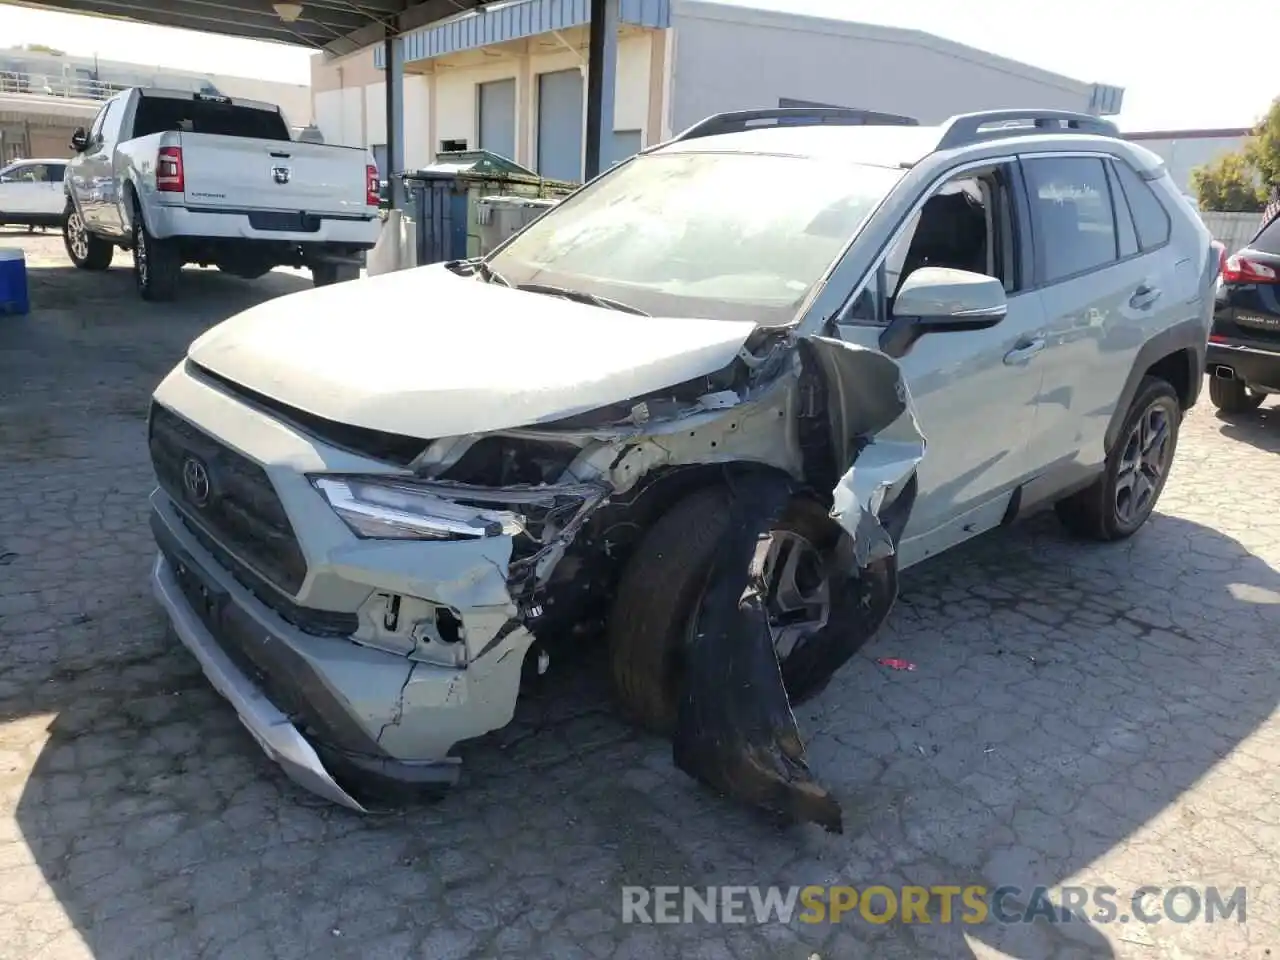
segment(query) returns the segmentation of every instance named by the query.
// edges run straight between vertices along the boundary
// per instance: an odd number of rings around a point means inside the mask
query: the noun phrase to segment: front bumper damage
[[[525,655],[547,625],[545,599],[596,514],[643,488],[648,478],[711,467],[729,483],[733,516],[696,619],[673,746],[675,764],[695,778],[736,800],[839,831],[840,805],[808,772],[803,742],[787,694],[787,677],[804,673],[808,688],[820,687],[880,627],[896,598],[896,548],[915,498],[915,469],[925,451],[898,365],[882,354],[835,340],[813,337],[774,343],[766,356],[750,358],[746,387],[687,402],[636,402],[627,421],[585,422],[580,418],[505,432],[513,438],[572,443],[578,451],[558,482],[484,488],[449,480],[447,467],[481,437],[436,440],[411,467],[420,483],[462,500],[500,499],[512,505],[570,492],[580,504],[518,550],[510,536],[469,543],[354,543],[340,521],[323,511],[305,475],[348,461],[316,451],[288,427],[264,420],[224,393],[200,387],[201,419],[240,434],[241,447],[269,440],[273,449],[289,448],[289,463],[271,477],[289,514],[308,515],[308,544],[325,561],[311,573],[333,596],[388,591],[456,608],[466,626],[465,657],[452,669],[395,655],[367,636],[318,640],[292,630],[242,589],[242,584],[184,531],[180,513],[158,492],[153,520],[160,549],[152,585],[181,639],[266,752],[305,788],[354,810],[364,809],[338,768],[421,784],[450,784],[459,776],[453,745],[505,725],[512,717]],[[784,672],[774,652],[762,603],[762,546],[787,500],[800,492],[824,500],[843,534],[826,559],[833,589],[829,627],[789,655]],[[199,608],[201,592],[225,593],[216,615],[247,618],[243,625],[208,619]],[[228,656],[230,629],[243,629],[246,656]],[[200,581],[194,594],[178,582],[192,570]]]

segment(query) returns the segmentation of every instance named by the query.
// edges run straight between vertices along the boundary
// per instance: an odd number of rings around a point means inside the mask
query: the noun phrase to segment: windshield
[[[637,157],[542,216],[488,261],[494,270],[514,286],[534,282],[612,298],[652,315],[742,319],[773,326],[791,321],[802,301],[856,234],[866,217],[901,177],[904,171],[801,157],[739,153],[661,153]]]

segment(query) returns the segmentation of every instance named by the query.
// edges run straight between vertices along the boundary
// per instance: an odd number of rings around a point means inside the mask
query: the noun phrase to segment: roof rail
[[[670,142],[678,142],[706,137],[739,132],[767,126],[810,126],[825,125],[868,126],[872,125],[917,126],[919,122],[911,118],[900,117],[847,108],[831,107],[803,107],[799,108],[771,108],[719,113],[700,121],[676,136]]]
[[[1112,123],[1089,114],[1058,110],[1028,109],[1004,109],[957,115],[945,122],[943,135],[934,150],[941,151],[988,140],[1004,139],[1008,137],[1040,135],[1046,133],[1071,133],[1114,137],[1119,136],[1118,128]]]

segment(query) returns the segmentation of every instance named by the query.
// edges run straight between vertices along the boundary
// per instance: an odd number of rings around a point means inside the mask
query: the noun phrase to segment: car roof
[[[1120,138],[1114,127],[1087,116],[1081,119],[1095,122],[1100,129],[1062,130],[1006,122],[1009,117],[1025,113],[1035,118],[1035,111],[994,111],[987,114],[960,115],[938,126],[785,122],[751,127],[748,115],[719,114],[651,151],[661,153],[690,153],[694,152],[747,153],[802,157],[827,161],[908,169],[933,155],[952,157],[970,155],[977,158],[1015,153],[1092,150],[1124,156],[1142,171],[1156,171],[1163,162],[1148,150]],[[729,128],[706,129],[722,118],[728,119]],[[759,111],[762,114],[784,114],[789,111]],[[1102,132],[1108,126],[1114,135]]]
[[[721,152],[784,155],[889,167],[912,166],[936,148],[942,136],[942,128],[919,126],[838,126],[830,125],[796,126],[783,125],[766,127],[672,142],[659,148],[658,152]]]
[[[5,167],[23,164],[67,164],[70,158],[19,158],[0,165]]]

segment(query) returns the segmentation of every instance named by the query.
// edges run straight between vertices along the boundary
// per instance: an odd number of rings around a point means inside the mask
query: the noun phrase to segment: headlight
[[[409,482],[389,479],[316,477],[311,481],[335,511],[357,535],[364,538],[452,540],[473,539],[518,534],[524,530],[523,518],[510,511],[467,505],[440,497]]]

